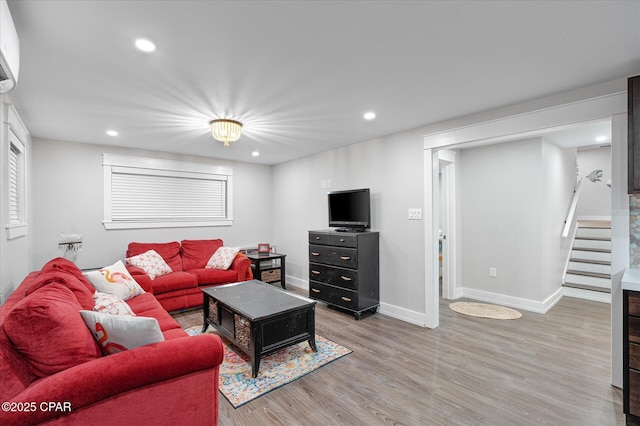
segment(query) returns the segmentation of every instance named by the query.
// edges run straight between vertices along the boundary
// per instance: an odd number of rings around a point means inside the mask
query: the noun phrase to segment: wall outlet
[[[408,212],[408,219],[411,220],[422,220],[422,209],[409,209]]]
[[[497,269],[494,267],[490,267],[489,270],[489,276],[495,278],[497,275]]]

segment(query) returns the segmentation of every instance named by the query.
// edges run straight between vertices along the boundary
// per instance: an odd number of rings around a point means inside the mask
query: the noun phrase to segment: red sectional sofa
[[[78,311],[92,309],[94,289],[75,265],[66,259],[58,258],[49,262],[39,271],[30,273],[0,308],[0,401],[3,405],[0,411],[0,425],[58,424],[73,425],[102,424],[167,424],[216,425],[218,418],[218,375],[223,356],[223,348],[219,337],[211,334],[188,336],[149,291],[126,301],[137,316],[152,317],[158,321],[164,341],[104,356]]]
[[[152,293],[166,310],[170,312],[200,306],[203,302],[203,295],[200,287],[206,287],[248,280],[252,279],[250,259],[239,253],[228,270],[205,268],[210,258],[224,244],[220,238],[211,240],[184,240],[180,242],[154,243],[147,243],[133,242],[129,244],[126,253],[127,258],[139,255],[150,250],[156,251],[174,272],[151,279],[141,268],[126,264],[127,270],[145,291]]]

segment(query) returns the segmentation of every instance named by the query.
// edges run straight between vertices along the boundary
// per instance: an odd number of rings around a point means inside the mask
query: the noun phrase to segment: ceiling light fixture
[[[596,142],[603,142],[607,140],[607,137],[605,136],[599,136],[595,138]]]
[[[149,40],[145,39],[137,39],[135,42],[136,47],[140,50],[146,52],[151,52],[155,51],[156,47],[154,43]]]
[[[377,115],[373,112],[368,112],[364,114],[364,119],[369,120],[373,120],[376,116]]]
[[[118,136],[118,132],[114,130],[107,130],[106,133],[108,136],[114,137]]]
[[[238,121],[229,119],[215,119],[210,122],[212,135],[214,139],[223,142],[225,147],[229,147],[229,142],[237,141],[240,138],[242,129],[242,123]]]
[[[259,151],[254,151],[250,154],[254,157],[258,157],[260,155]]]

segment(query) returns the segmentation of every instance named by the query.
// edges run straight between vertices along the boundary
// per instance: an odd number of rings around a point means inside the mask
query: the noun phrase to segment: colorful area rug
[[[259,371],[257,378],[251,378],[251,366],[249,357],[223,337],[222,339],[224,346],[224,360],[220,368],[219,389],[235,409],[269,392],[295,380],[327,364],[352,352],[352,351],[320,336],[316,335],[316,345],[319,352],[313,352],[308,343],[304,342],[289,347],[261,359]],[[198,335],[202,329],[199,325],[185,330],[189,335]],[[213,329],[209,328],[208,332]]]
[[[520,312],[514,309],[502,306],[489,304],[470,302],[456,302],[450,304],[449,307],[456,312],[466,315],[477,317],[496,319],[519,319],[522,315]]]

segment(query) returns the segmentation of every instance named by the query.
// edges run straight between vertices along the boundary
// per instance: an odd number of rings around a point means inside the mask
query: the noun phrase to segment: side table
[[[269,283],[279,282],[282,288],[286,290],[285,275],[286,277],[285,259],[286,255],[275,253],[250,253],[246,255],[251,262],[251,266],[254,279]]]

